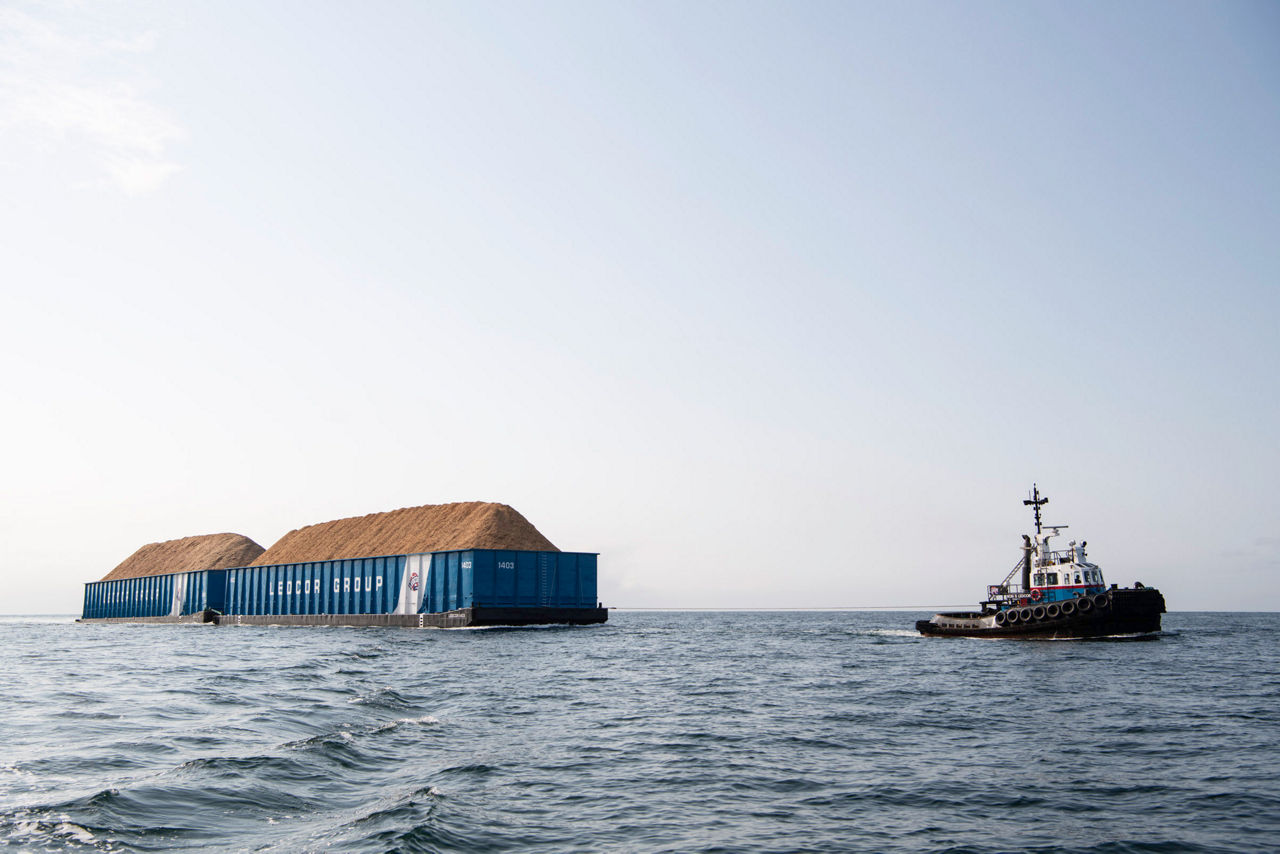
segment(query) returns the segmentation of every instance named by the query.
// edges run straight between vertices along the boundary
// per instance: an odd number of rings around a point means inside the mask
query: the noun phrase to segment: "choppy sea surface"
[[[920,614],[897,612],[617,612],[599,627],[449,630],[78,625],[65,618],[0,618],[0,845],[22,850],[841,852],[1232,852],[1280,850],[1280,614],[1166,614],[1164,634],[1147,641],[1000,641],[917,637],[910,627]]]

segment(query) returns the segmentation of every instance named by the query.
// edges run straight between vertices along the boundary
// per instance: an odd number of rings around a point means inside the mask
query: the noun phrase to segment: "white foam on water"
[[[90,845],[95,842],[95,836],[85,828],[64,819],[55,829],[55,834],[60,836],[72,838],[81,843]]]
[[[0,774],[9,775],[22,778],[30,779],[34,779],[38,776],[29,771],[24,770],[17,765],[12,763],[0,763]]]
[[[903,629],[872,629],[870,630],[856,632],[856,634],[879,637],[901,637],[916,638],[921,636],[918,631]]]
[[[98,840],[88,829],[73,823],[68,815],[61,815],[56,819],[56,823],[33,819],[21,819],[13,823],[13,831],[8,838],[19,843],[40,840],[47,842],[52,839],[69,841],[73,840],[84,845],[94,845]]]
[[[347,704],[357,704],[359,705],[368,704],[376,701],[378,697],[388,692],[390,689],[382,688],[384,689],[376,689],[372,691],[347,700]]]
[[[439,720],[435,717],[431,715],[425,715],[418,718],[402,718],[387,722],[375,728],[374,732],[380,732],[390,730],[405,725],[427,725],[438,724]]]

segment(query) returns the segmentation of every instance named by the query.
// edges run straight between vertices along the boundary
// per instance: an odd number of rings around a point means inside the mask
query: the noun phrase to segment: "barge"
[[[1022,557],[1000,584],[988,586],[987,597],[975,612],[936,613],[931,619],[917,621],[915,629],[925,636],[948,636],[1044,639],[1150,636],[1161,631],[1161,616],[1167,609],[1161,592],[1136,581],[1129,589],[1106,584],[1101,567],[1087,559],[1086,542],[1070,541],[1066,549],[1053,549],[1051,542],[1067,525],[1042,525],[1041,507],[1048,502],[1035,485],[1025,504],[1034,508],[1035,536],[1023,535]]]
[[[299,625],[435,627],[514,626],[549,624],[594,624],[607,622],[607,611],[597,600],[597,553],[471,549],[155,574],[87,583],[81,623],[190,623],[229,626]]]

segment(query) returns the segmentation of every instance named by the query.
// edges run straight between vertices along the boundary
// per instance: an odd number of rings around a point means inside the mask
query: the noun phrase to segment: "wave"
[[[885,852],[1065,851],[1083,853],[1264,851],[1280,836],[1280,713],[1274,701],[1280,670],[1280,616],[1168,615],[1177,642],[1120,646],[938,643],[921,638],[895,614],[815,613],[805,615],[629,613],[606,632],[493,630],[471,636],[407,631],[145,631],[55,626],[0,626],[0,641],[11,654],[0,694],[0,846],[16,850],[517,851],[543,854],[568,850]]]
[[[405,710],[417,708],[421,703],[422,699],[405,696],[391,687],[381,687],[346,700],[349,704],[362,705],[391,710]]]

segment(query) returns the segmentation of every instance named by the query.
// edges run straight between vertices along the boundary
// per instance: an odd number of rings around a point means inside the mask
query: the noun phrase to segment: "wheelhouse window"
[[[1058,573],[1054,572],[1049,572],[1051,573],[1047,573],[1047,581],[1048,585],[1057,585],[1059,582]]]
[[[1034,575],[1033,582],[1034,586],[1040,587],[1045,585],[1045,574],[1041,572]]]

